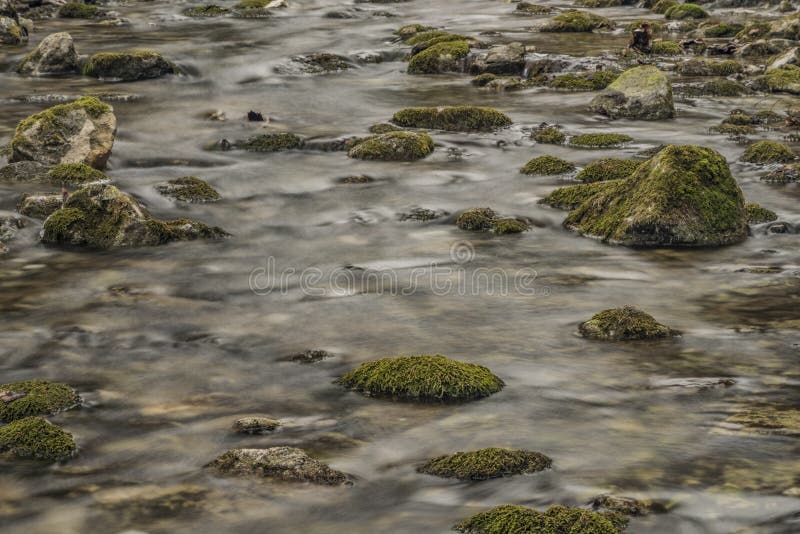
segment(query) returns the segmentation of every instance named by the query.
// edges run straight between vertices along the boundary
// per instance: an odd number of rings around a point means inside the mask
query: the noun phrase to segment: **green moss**
[[[621,341],[655,339],[669,337],[680,334],[679,333],[662,324],[658,323],[652,316],[632,306],[626,306],[621,308],[609,309],[597,313],[589,320],[579,325],[579,332],[583,337],[608,341]]]
[[[497,75],[490,73],[483,73],[473,78],[471,81],[472,84],[481,87],[485,86],[496,79],[497,79]]]
[[[777,92],[785,92],[796,95],[800,95],[800,67],[793,65],[786,65],[786,66],[768,71],[764,76],[764,80],[769,90]]]
[[[737,61],[733,60],[714,61],[703,58],[693,58],[678,65],[677,70],[680,74],[690,76],[729,76],[733,74],[743,72],[743,65]]]
[[[404,39],[407,39],[412,36],[423,32],[433,30],[434,28],[420,24],[409,24],[397,29],[393,33],[398,36]]]
[[[96,98],[87,96],[78,99],[70,103],[57,105],[40,112],[20,121],[16,129],[15,134],[10,145],[13,152],[16,147],[27,144],[23,133],[37,123],[41,124],[39,128],[40,132],[59,131],[57,125],[61,123],[64,117],[68,116],[72,112],[78,109],[83,109],[90,117],[95,118],[107,112],[113,111],[112,107]],[[61,139],[52,139],[53,144],[61,141]]]
[[[53,461],[60,461],[73,456],[77,448],[71,434],[39,417],[29,417],[14,421],[0,428],[0,452],[23,458],[32,458]]]
[[[369,127],[369,132],[375,134],[380,134],[387,133],[395,131],[402,131],[402,129],[394,125],[387,123],[379,123],[373,125]]]
[[[754,120],[748,115],[744,113],[737,111],[732,113],[722,121],[724,124],[743,125],[750,125],[754,124]]]
[[[214,17],[223,15],[229,13],[230,10],[221,6],[213,4],[209,4],[186,9],[183,13],[187,16],[194,17]]]
[[[467,534],[616,534],[622,533],[626,522],[617,515],[612,519],[609,515],[597,513],[587,510],[555,505],[542,512],[516,505],[502,505],[476,515],[454,526],[454,530]]]
[[[346,387],[371,396],[380,396],[406,400],[447,402],[472,400],[488,396],[501,390],[505,383],[485,367],[470,363],[451,360],[440,355],[422,355],[417,356],[386,358],[361,364],[358,368],[343,375],[337,382]]]
[[[550,81],[549,87],[559,89],[564,89],[572,91],[597,90],[604,89],[620,76],[619,71],[605,70],[579,74],[569,73],[557,76]]]
[[[469,54],[469,46],[467,42],[458,40],[438,43],[429,47],[412,57],[409,62],[407,70],[408,74],[434,74],[446,72],[451,72],[459,70],[460,62]]]
[[[529,3],[527,2],[519,2],[516,7],[514,11],[514,15],[523,15],[527,16],[532,15],[540,15],[549,14],[553,12],[553,8],[552,7]]]
[[[676,6],[680,5],[678,0],[660,0],[654,4],[652,8],[652,11],[657,14],[664,14],[670,9]]]
[[[548,144],[563,144],[566,139],[566,135],[558,128],[554,126],[549,126],[542,128],[538,128],[530,135],[537,143]]]
[[[59,164],[53,167],[48,173],[48,178],[52,181],[56,183],[62,182],[67,184],[80,186],[89,183],[108,180],[110,178],[103,172],[81,163],[67,163],[65,164]]]
[[[708,13],[703,8],[698,5],[690,3],[683,3],[685,4],[676,5],[668,9],[665,13],[665,18],[672,20],[699,19],[708,18]]]
[[[400,126],[450,131],[491,131],[511,125],[512,121],[508,116],[494,109],[486,107],[464,106],[450,106],[446,107],[434,107],[406,108],[395,113],[391,121]]]
[[[605,8],[622,6],[627,0],[576,0],[575,5],[580,7],[591,8]]]
[[[51,415],[71,408],[79,404],[81,400],[73,388],[66,384],[39,380],[31,380],[22,382],[9,383],[0,385],[0,391],[25,394],[18,399],[8,402],[0,401],[0,421],[8,422],[30,416],[43,415]]]
[[[552,464],[552,459],[538,452],[523,450],[516,450],[501,448],[486,448],[468,452],[460,452],[435,458],[426,462],[417,469],[418,472],[446,478],[457,478],[461,480],[483,480],[527,473],[533,473],[550,468]]]
[[[396,131],[370,137],[358,143],[349,150],[348,156],[355,159],[393,161],[414,161],[425,158],[434,151],[434,141],[428,134],[400,131]]]
[[[771,26],[769,22],[755,21],[753,22],[748,22],[742,30],[735,36],[736,40],[746,42],[759,40],[767,36],[771,31]]]
[[[221,198],[218,192],[206,182],[194,176],[187,176],[168,181],[166,184],[160,184],[155,187],[158,192],[162,194],[183,202],[213,202]]]
[[[457,34],[446,33],[443,35],[437,36],[417,43],[413,46],[411,55],[413,56],[437,44],[441,43],[457,41],[468,41],[463,35]]]
[[[492,208],[470,208],[461,213],[456,220],[455,223],[460,229],[468,231],[480,231],[489,230],[493,225],[497,215]]]
[[[656,41],[652,43],[651,53],[655,55],[664,55],[668,56],[681,55],[683,51],[682,47],[677,42],[671,41],[662,41]]]
[[[761,164],[776,163],[786,163],[795,159],[797,155],[791,148],[782,143],[774,141],[765,140],[754,143],[746,149],[741,158],[742,161]]]
[[[576,179],[585,183],[622,179],[626,178],[632,175],[641,164],[640,161],[616,158],[605,158],[593,162],[589,164],[577,174]]]
[[[570,145],[579,147],[600,148],[606,148],[619,147],[626,143],[633,141],[633,138],[624,134],[602,133],[595,133],[591,134],[584,134],[571,137],[569,141]]]
[[[46,219],[43,231],[43,240],[50,242],[59,242],[69,240],[73,225],[82,225],[85,219],[85,215],[83,211],[77,208],[63,208],[54,212]]]
[[[522,233],[529,230],[530,226],[525,222],[518,219],[510,218],[504,218],[500,219],[495,219],[492,223],[492,229],[495,234],[501,235]]]
[[[84,75],[100,78],[127,81],[133,81],[158,77],[167,74],[180,72],[176,66],[167,61],[160,53],[147,49],[138,49],[116,52],[102,52],[92,55],[83,66],[82,71]]]
[[[736,23],[731,23],[724,22],[704,28],[703,35],[708,38],[714,38],[733,37],[743,29],[744,25]]]
[[[595,195],[608,187],[609,183],[603,182],[594,182],[585,184],[562,187],[555,190],[539,202],[559,209],[571,210],[576,208]]]
[[[746,220],[750,224],[757,224],[775,221],[778,218],[776,213],[768,209],[767,209],[756,203],[746,203],[744,206]]]
[[[257,9],[266,8],[273,0],[243,0],[233,6],[238,9]]]
[[[748,125],[739,125],[724,123],[720,125],[710,128],[711,133],[723,134],[731,137],[744,136],[753,134],[757,131],[755,127]]]
[[[279,133],[272,133],[260,134],[250,137],[246,141],[237,143],[237,147],[250,151],[259,152],[272,152],[296,149],[302,147],[303,141],[300,137],[291,133],[281,132]]]
[[[416,33],[406,39],[405,43],[412,46],[428,42],[433,39],[446,36],[451,35],[451,33],[443,30],[434,30],[430,30]]]
[[[575,170],[575,165],[562,159],[549,155],[544,155],[533,159],[528,162],[520,169],[520,173],[528,175],[558,175],[570,173]]]
[[[60,7],[58,11],[58,15],[63,18],[68,18],[87,19],[92,18],[98,13],[98,9],[96,6],[77,2],[68,2]]]
[[[686,91],[690,93],[695,92],[698,94],[702,94],[725,97],[735,97],[740,96],[748,92],[748,89],[740,83],[735,81],[724,79],[719,79],[703,83],[696,91]]]
[[[745,431],[757,434],[770,434],[796,436],[800,435],[800,411],[796,406],[776,404],[763,404],[749,407],[727,418],[726,423],[742,426]]]
[[[568,10],[556,16],[548,23],[539,30],[543,32],[589,32],[600,29],[612,29],[616,26],[612,21],[604,17],[591,13],[575,10]]]

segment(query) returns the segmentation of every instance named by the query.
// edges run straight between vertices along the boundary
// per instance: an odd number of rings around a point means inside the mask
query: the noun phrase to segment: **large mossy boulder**
[[[113,81],[135,81],[156,78],[169,74],[179,73],[177,67],[168,61],[158,52],[144,49],[115,52],[103,52],[92,55],[83,66],[83,74],[97,78]]]
[[[11,151],[10,163],[28,160],[47,165],[54,165],[62,163],[82,163],[98,169],[103,169],[110,155],[116,132],[116,119],[111,106],[94,97],[83,97],[70,103],[55,106],[22,120],[18,125],[10,145]]]
[[[79,72],[78,57],[72,37],[66,32],[53,33],[44,38],[34,51],[27,55],[16,68],[18,73],[32,75],[51,75],[70,74]]]
[[[595,30],[602,29],[610,30],[615,27],[614,22],[604,17],[593,13],[576,10],[568,10],[556,16],[539,29],[542,32],[591,32]]]
[[[768,140],[765,140],[754,143],[746,148],[741,157],[742,161],[759,164],[786,163],[793,161],[797,158],[797,153],[786,144],[775,141]]]
[[[64,460],[74,455],[77,448],[72,436],[56,425],[52,424],[40,417],[26,417],[12,422],[0,428],[0,453],[20,458],[29,458],[54,462]]]
[[[408,108],[396,112],[391,119],[393,123],[405,127],[464,132],[486,132],[509,126],[513,123],[508,116],[492,108],[471,106],[444,106],[440,107],[430,107]]]
[[[640,66],[627,70],[591,101],[591,110],[613,118],[656,120],[675,117],[675,110],[671,85],[665,74],[655,67],[651,66]]]
[[[92,184],[77,191],[70,195],[62,208],[56,211],[45,220],[42,237],[44,243],[76,245],[100,249],[158,245],[173,241],[223,237],[228,235],[224,230],[188,219],[165,221],[154,218],[142,205],[130,196],[110,184]]]
[[[550,468],[552,464],[552,459],[543,454],[533,451],[498,448],[487,448],[468,452],[460,452],[431,459],[417,468],[418,472],[446,478],[456,478],[462,480],[483,480],[527,473],[533,473]]]
[[[311,457],[301,449],[292,447],[274,447],[263,449],[232,449],[217,458],[208,465],[222,474],[245,475],[252,475],[287,482],[304,482],[322,485],[335,486],[351,482],[351,477]]]
[[[468,401],[492,395],[502,389],[504,382],[485,367],[471,363],[451,360],[440,355],[421,355],[404,357],[386,358],[364,363],[357,368],[343,375],[338,381],[341,385],[369,396],[386,397],[402,400],[437,402]]]
[[[425,158],[434,151],[434,140],[427,134],[411,132],[395,131],[369,137],[360,141],[347,152],[350,158],[366,160],[395,161],[415,161]]]
[[[30,381],[17,382],[0,385],[0,421],[8,422],[31,416],[46,415],[52,415],[72,408],[80,404],[81,400],[73,388],[66,384],[41,380],[28,380]]]
[[[443,42],[439,42],[428,47],[412,56],[409,62],[407,70],[408,74],[436,74],[450,72],[460,72],[464,70],[464,63],[466,58],[469,53],[469,43],[465,40],[446,40]]]
[[[580,324],[579,331],[583,337],[608,341],[623,341],[657,339],[675,336],[681,333],[658,322],[649,314],[632,306],[624,306],[626,307],[604,310],[594,315],[591,319]]]
[[[454,526],[454,530],[466,534],[621,534],[628,521],[623,515],[612,513],[598,513],[588,510],[557,505],[552,506],[543,512],[516,505],[501,505],[485,512],[480,513]]]
[[[678,146],[670,145],[640,166],[630,178],[608,182],[569,214],[564,225],[585,235],[596,237],[605,242],[635,247],[678,247],[717,246],[740,242],[747,237],[747,225],[745,220],[743,195],[731,173],[724,157],[712,149],[688,145]]]

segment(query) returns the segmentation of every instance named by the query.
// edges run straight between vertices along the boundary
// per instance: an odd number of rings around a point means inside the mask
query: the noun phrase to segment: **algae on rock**
[[[659,323],[650,315],[632,306],[626,306],[621,308],[609,309],[597,313],[591,319],[580,324],[579,331],[583,337],[608,341],[644,340],[670,337],[681,334],[679,332]]]
[[[492,108],[471,106],[443,106],[434,107],[406,108],[395,113],[392,118],[392,122],[400,126],[406,127],[465,132],[486,131],[493,131],[511,125],[512,121],[508,116]]]
[[[503,448],[487,448],[468,452],[460,452],[431,459],[418,467],[417,471],[423,473],[446,478],[457,478],[461,480],[483,480],[527,473],[533,473],[550,468],[552,464],[552,459],[538,452],[523,450],[515,450]]]

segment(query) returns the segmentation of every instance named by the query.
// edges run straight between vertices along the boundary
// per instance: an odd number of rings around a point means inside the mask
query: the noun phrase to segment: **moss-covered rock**
[[[537,143],[546,144],[562,144],[566,141],[566,136],[557,126],[547,126],[538,128],[531,133],[531,138],[534,139]]]
[[[281,425],[280,421],[271,417],[257,416],[250,416],[237,419],[233,425],[233,429],[238,433],[255,435],[253,434],[261,434],[272,431]]]
[[[746,203],[744,207],[746,219],[749,224],[758,224],[775,221],[779,218],[776,213],[756,203]]]
[[[794,150],[782,143],[768,140],[764,140],[755,143],[749,146],[741,156],[741,160],[747,162],[760,164],[779,163],[785,163],[793,161],[797,156]]]
[[[638,247],[681,246],[717,246],[743,241],[747,235],[742,193],[732,176],[725,158],[710,148],[683,145],[666,147],[654,157],[640,166],[630,178],[613,181],[570,213],[565,221],[565,226],[583,234],[596,237],[606,242]]]
[[[179,201],[196,203],[203,202],[214,202],[221,198],[218,192],[206,182],[194,176],[188,176],[174,179],[162,184],[156,184],[155,189],[161,194],[173,198]]]
[[[518,3],[513,13],[516,15],[527,16],[543,15],[553,13],[554,8],[547,6],[525,2],[524,1]]]
[[[237,142],[235,146],[249,151],[258,152],[274,152],[301,148],[303,145],[303,140],[295,134],[284,132],[277,132],[273,133],[258,134],[251,137],[244,141]]]
[[[55,106],[20,121],[10,144],[12,152],[9,162],[17,162],[29,160],[48,165],[55,165],[61,163],[82,163],[98,169],[104,168],[111,152],[116,131],[116,119],[111,106],[94,97],[83,97],[72,102]]]
[[[749,89],[740,83],[732,80],[722,78],[694,85],[684,86],[681,91],[689,96],[698,96],[707,95],[723,97],[737,97],[749,93]]]
[[[576,175],[576,179],[585,183],[622,179],[627,178],[632,175],[641,164],[641,161],[617,158],[605,158],[592,162],[585,167]]]
[[[14,46],[23,44],[28,42],[28,30],[19,23],[16,18],[0,15],[0,44],[10,45]]]
[[[221,16],[229,13],[230,10],[222,6],[214,4],[208,4],[197,6],[184,10],[184,15],[191,17],[199,17],[204,18]]]
[[[31,416],[44,415],[50,415],[73,408],[82,401],[73,388],[66,384],[39,380],[31,380],[0,385],[0,421],[8,422]]]
[[[769,70],[763,77],[765,85],[770,91],[777,92],[783,92],[795,95],[800,95],[800,68],[796,65],[786,65],[780,68]]]
[[[652,43],[651,52],[654,55],[674,56],[683,54],[683,50],[679,43],[672,41],[659,40]]]
[[[667,510],[663,504],[649,500],[634,499],[636,498],[607,494],[603,494],[595,497],[590,500],[589,504],[595,512],[611,512],[621,514],[625,516],[645,516],[652,512],[666,512]]]
[[[576,10],[568,10],[556,16],[539,29],[543,32],[591,32],[595,30],[604,29],[609,30],[614,28],[615,24],[610,20],[604,17],[592,13]]]
[[[551,88],[573,91],[584,91],[601,90],[606,88],[620,76],[619,72],[615,70],[602,70],[582,73],[568,73],[556,76],[547,84]]]
[[[67,2],[60,7],[58,11],[58,17],[65,18],[88,19],[93,18],[99,14],[99,10],[97,6],[80,2]]]
[[[321,485],[336,486],[349,483],[352,479],[346,474],[331,468],[327,465],[311,457],[301,449],[290,447],[274,447],[265,449],[232,449],[216,459],[208,465],[222,474],[243,475],[252,475],[287,482],[306,482]]]
[[[175,74],[179,72],[176,66],[169,62],[159,53],[152,50],[143,49],[115,52],[103,52],[92,55],[83,66],[83,73],[96,78],[113,81],[135,81],[156,78],[169,74]]]
[[[549,155],[544,155],[533,159],[528,162],[520,169],[520,173],[528,175],[558,175],[572,173],[575,169],[575,165],[562,159]]]
[[[692,58],[678,65],[676,69],[678,73],[688,76],[729,76],[743,71],[743,66],[740,62],[733,60],[727,60],[717,61],[704,58]]]
[[[602,92],[593,99],[590,106],[593,111],[614,118],[622,118],[652,120],[658,120],[674,117],[675,111],[671,84],[664,73],[654,66],[639,66],[626,71],[621,75]]]
[[[279,74],[311,74],[311,75],[336,73],[354,68],[349,58],[337,54],[326,52],[318,52],[310,54],[292,57],[289,64],[277,67],[276,70]]]
[[[659,0],[653,4],[652,11],[657,14],[664,14],[670,9],[681,4],[678,0]]]
[[[388,123],[378,123],[369,127],[369,132],[373,134],[380,134],[387,133],[395,131],[402,131],[402,128],[392,124]]]
[[[62,207],[62,195],[57,193],[49,194],[26,194],[22,195],[17,205],[17,211],[22,215],[37,219],[44,220],[51,214]]]
[[[90,183],[108,181],[109,177],[103,172],[87,165],[82,163],[61,163],[51,168],[47,174],[49,180],[54,183],[64,183],[75,186],[82,186]]]
[[[530,230],[530,225],[521,220],[513,218],[502,218],[496,219],[492,222],[492,231],[496,234],[500,235],[515,234],[524,232]]]
[[[425,158],[434,151],[434,141],[428,134],[402,131],[396,131],[369,137],[359,142],[349,150],[348,156],[355,159],[390,161],[415,161]]]
[[[485,512],[480,513],[454,526],[454,530],[467,534],[588,534],[619,534],[623,532],[626,520],[615,515],[611,517],[583,509],[555,505],[542,512],[516,505],[501,505]]]
[[[716,38],[735,37],[744,27],[744,25],[737,23],[722,22],[708,26],[703,29],[703,35],[708,38]]]
[[[543,454],[533,451],[498,448],[487,448],[468,452],[460,452],[431,459],[417,468],[418,472],[446,478],[456,478],[462,480],[483,480],[527,473],[534,473],[551,467],[553,460]]]
[[[594,182],[585,184],[562,187],[555,190],[539,202],[558,209],[569,210],[573,210],[598,193],[604,190],[608,187],[609,183],[603,182]]]
[[[485,367],[470,363],[451,360],[440,355],[421,355],[404,357],[386,358],[364,363],[354,370],[343,375],[338,381],[343,386],[370,396],[387,397],[404,400],[436,402],[465,401],[489,396],[501,390],[505,383]]]
[[[708,18],[708,14],[701,6],[691,3],[685,3],[673,6],[666,10],[665,17],[672,20],[699,19]]]
[[[428,47],[411,57],[406,71],[410,74],[436,74],[450,72],[459,72],[463,70],[464,59],[466,58],[469,52],[469,44],[464,40],[449,40],[444,42],[439,42]]]
[[[743,431],[756,434],[769,434],[791,436],[800,436],[800,411],[796,406],[776,404],[753,405],[725,419],[727,424],[740,426]]]
[[[632,306],[626,306],[621,308],[609,309],[597,313],[591,319],[580,324],[579,331],[583,337],[608,341],[622,341],[656,339],[670,337],[680,333],[658,322],[650,315]]]
[[[392,118],[392,122],[400,126],[406,127],[465,132],[482,131],[491,131],[511,125],[512,121],[508,116],[492,108],[471,106],[446,106],[442,107],[432,107],[406,108],[395,113]]]
[[[12,422],[0,428],[0,453],[11,455],[22,458],[31,458],[50,461],[61,461],[73,456],[77,448],[71,434],[39,417],[26,417]]]
[[[414,24],[409,24],[397,29],[393,33],[399,37],[404,40],[408,39],[419,33],[429,31],[435,28],[416,23]]]
[[[428,43],[436,39],[449,36],[453,34],[444,30],[440,30],[429,28],[429,29],[413,34],[405,38],[404,42],[409,45],[414,46],[425,43]]]
[[[616,7],[632,3],[630,0],[576,0],[575,5],[580,7],[593,8],[603,8]]]
[[[605,133],[594,133],[590,134],[583,134],[574,136],[569,139],[569,144],[572,146],[588,148],[615,148],[620,147],[629,142],[633,141],[633,138],[625,134]]]
[[[79,70],[77,53],[75,49],[73,40],[69,33],[65,32],[52,33],[44,38],[34,51],[27,55],[18,65],[16,70],[19,74],[34,75],[55,75],[77,73]]]
[[[497,216],[494,210],[488,208],[471,208],[464,211],[456,218],[455,224],[461,229],[467,231],[483,231],[491,229]]]

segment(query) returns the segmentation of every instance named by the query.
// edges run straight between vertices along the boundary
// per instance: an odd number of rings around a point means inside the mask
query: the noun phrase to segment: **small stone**
[[[292,447],[274,447],[265,449],[232,449],[214,460],[209,466],[215,468],[220,474],[252,475],[287,482],[307,482],[322,485],[334,486],[352,483],[352,479],[349,475],[333,469],[306,454],[303,450]]]
[[[281,424],[279,420],[267,417],[259,416],[242,417],[235,421],[233,427],[236,432],[246,434],[260,434],[275,430]]]

